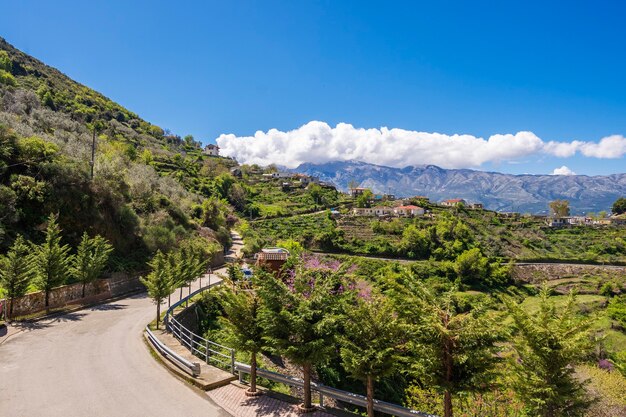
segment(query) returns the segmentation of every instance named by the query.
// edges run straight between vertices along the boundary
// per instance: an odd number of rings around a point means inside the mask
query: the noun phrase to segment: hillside
[[[324,213],[313,216],[300,216],[256,221],[250,224],[248,244],[261,242],[254,246],[273,245],[278,241],[292,239],[313,250],[341,253],[412,259],[453,259],[465,249],[478,246],[486,256],[521,261],[532,261],[606,263],[626,263],[626,226],[581,226],[566,228],[547,227],[543,219],[530,216],[509,216],[486,210],[459,209],[430,205],[431,216],[408,218],[385,218],[352,216],[346,213],[334,216]]]
[[[626,194],[626,174],[618,174],[607,176],[591,176],[578,175],[566,176],[544,175],[513,175],[464,169],[445,169],[431,165],[415,167],[395,168],[380,166],[354,161],[349,162],[332,162],[324,164],[302,164],[293,171],[319,176],[322,180],[332,182],[343,190],[347,190],[351,182],[355,182],[361,186],[371,188],[374,192],[394,194],[399,197],[423,195],[434,201],[456,198],[462,198],[472,202],[481,202],[490,210],[525,213],[547,213],[549,202],[556,199],[569,199],[573,215],[592,212],[609,211],[612,203],[618,198]]]
[[[156,249],[169,250],[183,242],[203,236],[211,240],[217,239],[223,244],[227,243],[226,217],[231,209],[219,200],[224,192],[219,177],[237,163],[225,158],[210,158],[202,154],[200,143],[189,137],[182,138],[148,122],[97,92],[72,80],[59,71],[20,51],[0,39],[0,217],[0,252],[4,251],[19,234],[36,243],[42,239],[41,231],[49,214],[58,214],[64,240],[75,246],[83,232],[102,235],[114,245],[115,251],[110,269],[145,268],[144,262]],[[94,128],[97,134],[93,180],[90,165]]]

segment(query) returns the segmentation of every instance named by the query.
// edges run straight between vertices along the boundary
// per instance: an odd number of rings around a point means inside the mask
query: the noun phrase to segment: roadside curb
[[[168,369],[169,372],[187,382],[203,392],[212,390],[229,384],[233,381],[237,379],[237,377],[233,375],[231,379],[216,382],[208,383],[204,380],[192,377],[167,359],[160,351],[153,346],[148,337],[146,332],[144,330],[143,335],[144,343],[147,345],[155,359]]]

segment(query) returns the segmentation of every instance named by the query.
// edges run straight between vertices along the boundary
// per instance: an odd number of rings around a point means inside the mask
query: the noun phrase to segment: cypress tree
[[[70,263],[72,258],[69,254],[70,246],[61,244],[61,230],[57,221],[57,216],[51,214],[48,218],[48,222],[45,241],[40,245],[33,247],[33,262],[35,270],[35,277],[34,284],[40,290],[45,292],[45,307],[49,308],[49,294],[52,289],[63,284],[66,280],[69,274]]]
[[[344,369],[355,378],[361,380],[366,384],[367,403],[367,417],[374,417],[373,401],[374,397],[374,381],[391,374],[396,370],[402,358],[401,349],[405,342],[406,328],[402,325],[392,307],[391,302],[378,295],[370,298],[357,297],[356,301],[345,306],[344,313],[346,317],[341,342],[340,354]]]
[[[508,297],[503,298],[513,319],[516,336],[513,343],[519,359],[515,362],[514,388],[526,406],[526,410],[529,415],[545,417],[570,416],[583,416],[591,401],[585,393],[585,382],[576,379],[574,366],[582,360],[590,351],[592,346],[589,331],[591,321],[578,317],[575,294],[570,292],[565,307],[559,311],[549,296],[549,290],[545,285],[540,294],[541,301],[538,313],[529,313]]]
[[[443,393],[444,417],[453,417],[452,396],[462,392],[477,392],[487,389],[496,377],[495,367],[499,359],[497,354],[499,350],[498,344],[505,336],[496,325],[494,319],[481,304],[475,305],[468,311],[460,308],[455,294],[457,290],[455,286],[442,293],[437,293],[428,287],[416,277],[409,274],[405,274],[390,284],[389,294],[397,305],[396,310],[402,314],[411,327],[409,348],[414,358],[415,365],[413,371],[415,378]]]
[[[85,298],[85,290],[87,284],[94,281],[100,276],[106,265],[113,248],[103,237],[98,235],[91,239],[85,232],[77,249],[77,252],[73,259],[71,271],[76,280],[82,283],[82,297]]]
[[[156,303],[156,328],[159,329],[160,313],[161,302],[170,294],[171,290],[172,281],[169,267],[169,263],[165,255],[159,250],[148,264],[151,268],[151,272],[144,278],[140,279],[147,289],[149,297]]]
[[[29,248],[26,242],[22,236],[18,235],[16,239],[6,255],[0,258],[0,284],[4,290],[10,302],[8,314],[8,318],[13,317],[13,309],[14,299],[25,295],[33,273],[33,266],[32,259],[29,255]]]
[[[231,341],[236,349],[249,353],[251,366],[249,395],[257,395],[256,385],[257,355],[264,346],[263,339],[264,333],[260,317],[261,301],[255,292],[251,290],[237,289],[234,284],[232,287],[226,286],[221,294],[222,298],[221,303],[225,314],[219,319],[230,329]]]

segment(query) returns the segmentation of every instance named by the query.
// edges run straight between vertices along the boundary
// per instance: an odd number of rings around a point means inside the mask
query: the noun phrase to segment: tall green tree
[[[304,385],[304,395],[303,410],[312,409],[311,394],[311,376],[313,366],[327,361],[335,351],[336,333],[338,321],[338,297],[334,293],[340,284],[341,274],[338,270],[316,267],[300,262],[290,276],[283,280],[269,274],[259,281],[258,294],[262,300],[261,319],[266,333],[265,340],[268,346],[302,368]]]
[[[45,308],[49,307],[49,294],[52,289],[63,284],[69,275],[72,258],[69,253],[70,249],[68,245],[61,245],[61,230],[58,224],[56,215],[51,214],[48,218],[48,222],[45,241],[40,245],[32,247],[33,258],[33,262],[35,273],[34,285],[40,290],[45,292]]]
[[[564,308],[558,309],[549,296],[549,290],[545,285],[540,294],[540,306],[538,312],[528,312],[510,298],[505,297],[504,301],[513,319],[516,335],[513,344],[519,358],[515,363],[514,388],[525,403],[528,415],[546,417],[569,416],[583,416],[591,403],[585,392],[584,383],[576,378],[574,366],[582,360],[590,351],[592,345],[589,333],[590,320],[579,317],[574,293],[571,292]]]
[[[94,281],[99,278],[105,268],[113,248],[106,239],[99,235],[92,238],[85,232],[77,249],[77,252],[73,259],[71,270],[72,275],[76,278],[76,280],[82,283],[82,297],[85,297],[85,293],[86,285]]]
[[[372,192],[368,189],[364,190],[356,199],[356,206],[360,208],[364,208],[372,206],[371,205],[371,201],[373,200],[374,196]]]
[[[626,213],[626,197],[620,197],[613,203],[612,208],[612,213],[615,214],[621,214]]]
[[[496,377],[495,367],[498,360],[498,342],[503,341],[503,335],[483,306],[477,305],[468,311],[459,307],[455,286],[442,293],[437,293],[429,288],[415,276],[406,273],[389,284],[388,294],[396,304],[396,310],[403,315],[411,327],[411,338],[409,348],[414,357],[412,373],[420,380],[443,394],[445,417],[453,417],[452,397],[461,392],[477,392],[487,389]]]
[[[0,257],[0,285],[4,290],[10,302],[8,313],[8,318],[13,317],[13,309],[14,299],[22,296],[26,293],[28,286],[33,274],[33,264],[28,245],[22,236],[18,235],[16,239],[6,255]]]
[[[570,208],[568,200],[554,200],[549,203],[550,212],[551,212],[553,216],[561,218],[562,217],[566,217],[570,215]]]
[[[379,379],[395,372],[402,360],[402,349],[406,341],[406,327],[402,325],[395,312],[391,303],[381,295],[370,297],[357,297],[354,303],[349,303],[345,305],[344,313],[346,318],[343,331],[340,338],[341,342],[340,354],[344,369],[355,378],[364,382],[366,386],[368,417],[374,417],[374,382]]]
[[[208,258],[205,258],[204,253],[196,248],[189,246],[183,246],[180,251],[181,257],[181,277],[191,294],[191,285],[198,277],[206,272],[208,262],[209,262]]]
[[[219,318],[230,330],[231,342],[236,349],[249,353],[251,366],[249,395],[255,395],[257,392],[256,386],[257,374],[257,355],[264,346],[263,340],[264,332],[261,320],[260,309],[261,311],[261,301],[255,291],[251,290],[239,289],[233,282],[233,285],[224,287],[221,296],[221,304],[224,310],[224,315]]]
[[[140,279],[145,286],[151,299],[156,303],[156,328],[159,329],[160,315],[160,310],[161,304],[166,297],[170,294],[172,286],[172,281],[169,267],[169,263],[166,256],[161,252],[159,250],[148,264],[152,271],[145,277]]]

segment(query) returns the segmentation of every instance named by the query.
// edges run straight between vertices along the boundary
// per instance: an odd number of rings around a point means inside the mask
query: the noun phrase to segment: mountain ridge
[[[332,161],[323,164],[305,163],[292,170],[311,175],[319,176],[322,180],[331,182],[344,191],[348,189],[348,184],[353,181],[378,193],[389,193],[401,197],[424,195],[436,201],[452,198],[463,198],[469,201],[482,203],[490,210],[525,212],[544,214],[548,212],[548,202],[557,199],[568,199],[573,214],[583,214],[600,211],[608,211],[615,200],[620,197],[626,195],[626,173],[597,176],[575,175],[508,174],[497,172],[466,169],[447,169],[432,165],[411,166],[402,168],[395,168],[358,161]]]

